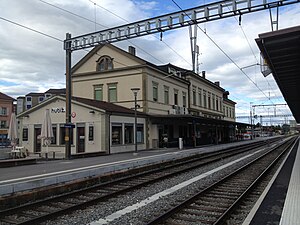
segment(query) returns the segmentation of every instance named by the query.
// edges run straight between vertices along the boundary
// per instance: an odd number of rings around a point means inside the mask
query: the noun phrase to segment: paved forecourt
[[[176,148],[170,149],[144,150],[139,152],[137,156],[132,153],[125,153],[79,159],[65,160],[58,160],[40,161],[36,164],[32,165],[20,166],[5,168],[0,168],[0,195],[4,195],[51,185],[72,181],[77,179],[81,179],[112,173],[118,171],[139,167],[181,158],[198,154],[200,153],[214,151],[247,143],[251,141],[244,141],[242,142],[238,142],[226,144],[207,146],[197,148],[180,150]],[[261,140],[260,138],[253,141]]]

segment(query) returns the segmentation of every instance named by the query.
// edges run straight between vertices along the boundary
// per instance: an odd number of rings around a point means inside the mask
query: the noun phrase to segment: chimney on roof
[[[206,75],[206,71],[202,71],[202,76],[205,80],[206,76],[204,75]]]
[[[131,54],[135,56],[136,55],[136,51],[135,47],[131,46],[128,46],[128,52]]]
[[[220,86],[220,81],[216,81],[215,84],[218,86]]]

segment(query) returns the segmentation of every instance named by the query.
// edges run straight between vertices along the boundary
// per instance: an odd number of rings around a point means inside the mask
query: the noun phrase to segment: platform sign
[[[75,124],[70,123],[66,123],[65,125],[64,123],[64,127],[67,128],[75,128]]]

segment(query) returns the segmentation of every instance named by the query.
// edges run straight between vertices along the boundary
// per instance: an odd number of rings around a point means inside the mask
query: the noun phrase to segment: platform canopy
[[[297,122],[300,123],[300,26],[298,26],[267,33],[259,34],[259,38],[255,39],[257,44],[277,83]]]

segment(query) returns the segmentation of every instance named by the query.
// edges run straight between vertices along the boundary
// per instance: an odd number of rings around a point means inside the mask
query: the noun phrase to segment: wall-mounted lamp
[[[93,110],[89,111],[89,113],[94,114],[95,112],[96,111]]]
[[[28,114],[23,117],[29,118],[29,115]]]

